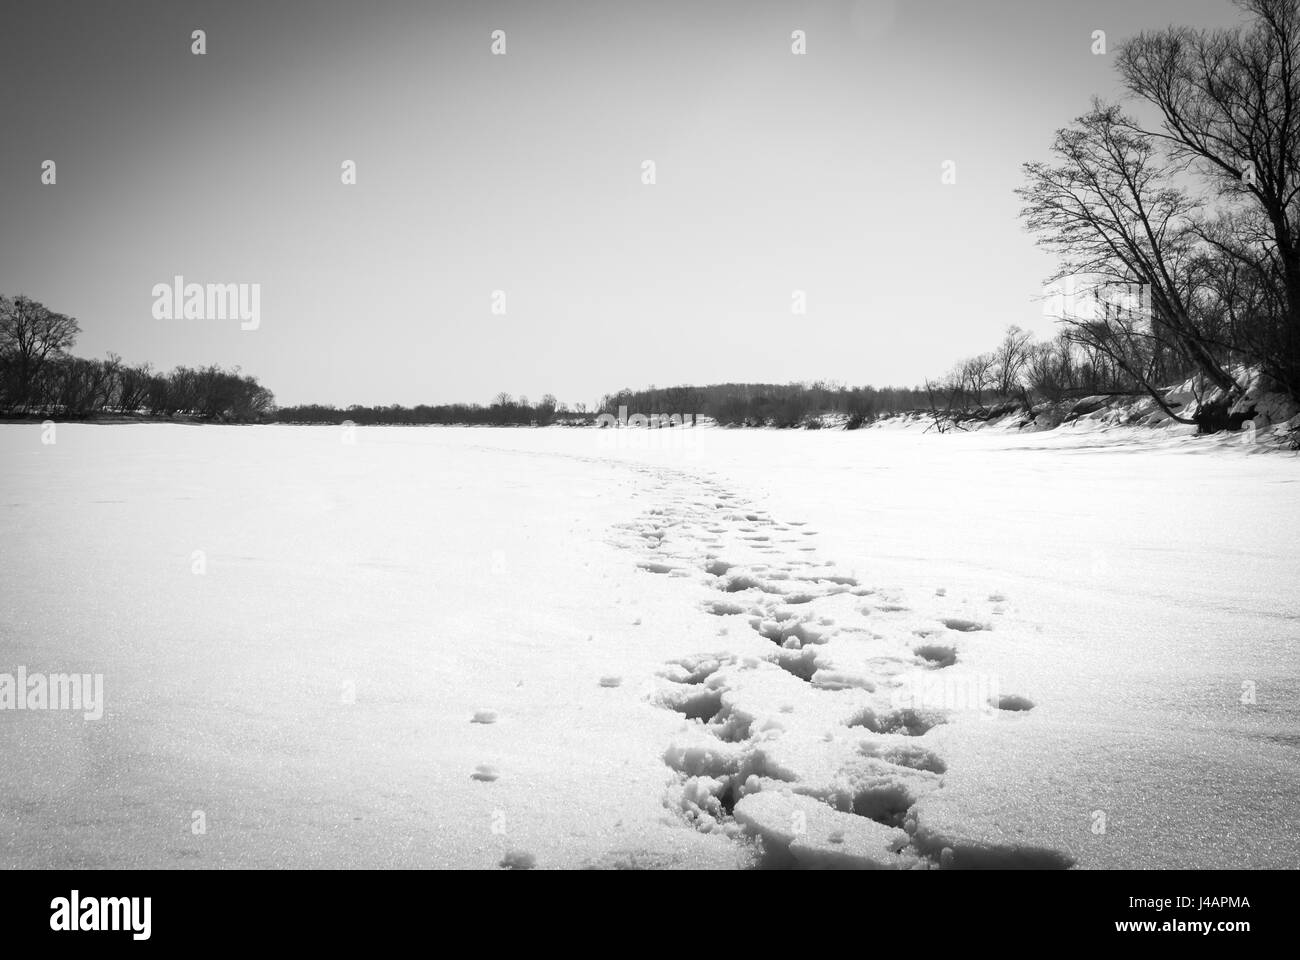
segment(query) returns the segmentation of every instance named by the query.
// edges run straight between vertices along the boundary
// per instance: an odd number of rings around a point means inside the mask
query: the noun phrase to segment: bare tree
[[[1249,349],[1274,378],[1300,396],[1300,221],[1297,217],[1297,200],[1300,196],[1300,2],[1296,0],[1234,0],[1250,17],[1250,23],[1237,29],[1208,31],[1179,27],[1141,34],[1123,45],[1116,62],[1128,90],[1158,109],[1162,123],[1157,131],[1142,131],[1130,121],[1132,129],[1167,144],[1173,158],[1195,162],[1212,178],[1221,201],[1230,206],[1243,206],[1254,217],[1228,224],[1238,229],[1212,231],[1207,237],[1219,253],[1250,269],[1255,283],[1271,290],[1273,322],[1263,331],[1255,330]]]
[[[1033,335],[1014,325],[1009,327],[1002,341],[993,353],[993,364],[991,372],[996,395],[1002,397],[1012,397],[1021,385],[1021,376],[1033,353]]]
[[[133,412],[146,405],[152,373],[150,364],[146,363],[139,366],[121,366],[118,372],[118,391],[117,402],[120,409],[129,413]]]
[[[1182,165],[1159,154],[1151,136],[1137,131],[1117,107],[1094,103],[1092,111],[1058,133],[1052,149],[1058,162],[1025,164],[1028,184],[1016,192],[1025,203],[1021,215],[1042,246],[1059,255],[1060,268],[1051,281],[1087,277],[1098,302],[1107,288],[1143,289],[1142,310],[1103,310],[1101,315],[1065,314],[1061,318],[1082,340],[1102,331],[1095,344],[1164,406],[1159,384],[1151,380],[1147,361],[1156,342],[1172,341],[1182,351],[1188,364],[1230,395],[1238,393],[1238,386],[1221,361],[1217,343],[1199,328],[1194,306],[1200,282],[1199,237],[1194,224],[1201,205],[1176,183]]]
[[[10,299],[0,297],[0,354],[13,372],[14,379],[12,400],[24,407],[30,405],[33,399],[33,388],[46,363],[53,358],[61,355],[75,344],[80,328],[75,319],[49,310],[43,304],[22,295]]]

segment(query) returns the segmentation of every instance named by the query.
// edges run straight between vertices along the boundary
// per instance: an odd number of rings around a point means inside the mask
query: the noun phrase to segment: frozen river
[[[1237,444],[1092,433],[934,435],[900,427],[859,431],[631,431],[292,427],[60,426],[51,445],[38,425],[0,425],[0,674],[103,676],[103,718],[65,709],[0,710],[0,866],[407,867],[744,866],[756,862],[755,833],[771,863],[921,866],[1294,867],[1300,850],[1300,461]]]

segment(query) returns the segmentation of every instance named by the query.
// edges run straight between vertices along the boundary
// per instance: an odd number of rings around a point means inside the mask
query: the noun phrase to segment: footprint
[[[819,667],[816,648],[811,646],[798,650],[780,650],[770,659],[784,670],[801,680],[811,683],[814,676],[818,671]]]
[[[718,715],[722,708],[723,690],[696,686],[689,686],[682,690],[666,692],[660,699],[663,705],[680,713],[689,720],[709,721]]]
[[[529,870],[536,868],[536,859],[534,855],[528,852],[519,850],[508,851],[498,865],[503,868],[513,870]]]
[[[946,721],[938,714],[906,708],[882,714],[878,714],[869,708],[864,708],[846,722],[849,727],[864,727],[873,733],[882,734],[897,734],[905,736],[920,736],[932,728]]]
[[[685,658],[670,662],[668,670],[663,671],[659,674],[674,682],[685,685],[694,685],[701,684],[719,670],[723,665],[733,663],[735,658],[724,654],[707,655]]]
[[[917,647],[913,651],[916,655],[938,667],[948,667],[954,665],[957,660],[956,650],[952,647],[935,644],[930,644]]]
[[[990,700],[990,704],[1000,710],[1015,712],[1028,711],[1034,709],[1035,703],[1027,698],[1019,695],[1000,695],[996,701]]]

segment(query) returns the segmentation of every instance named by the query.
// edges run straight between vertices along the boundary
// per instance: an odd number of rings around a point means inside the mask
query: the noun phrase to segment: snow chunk
[[[874,682],[859,674],[836,670],[818,669],[813,674],[810,681],[814,687],[829,690],[862,689],[872,693],[876,688]]]
[[[909,842],[904,830],[885,826],[868,819],[837,811],[814,799],[772,790],[766,790],[743,797],[734,808],[735,819],[753,835],[761,838],[766,856],[773,865],[785,865],[811,869],[887,869],[907,865],[907,860],[898,854]]]

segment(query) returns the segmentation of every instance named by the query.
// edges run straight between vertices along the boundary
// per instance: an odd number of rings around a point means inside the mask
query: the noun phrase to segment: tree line
[[[1116,60],[1121,82],[1146,122],[1116,104],[1093,100],[1092,109],[1055,135],[1049,161],[1024,164],[1021,220],[1059,263],[1048,287],[1074,286],[1060,301],[1060,333],[1046,345],[1013,328],[996,350],[962,362],[928,388],[934,408],[990,410],[999,403],[1102,394],[1148,395],[1173,419],[1207,428],[1224,426],[1227,407],[1244,397],[1252,372],[1263,376],[1263,386],[1300,400],[1300,0],[1236,0],[1247,20],[1234,29],[1199,30],[1179,25],[1141,34],[1122,45]],[[1167,387],[1190,380],[1199,397],[1214,394],[1216,402],[1190,416],[1167,398]]]
[[[617,419],[621,411],[628,416],[682,416],[689,424],[708,417],[726,426],[820,427],[823,414],[842,414],[850,430],[879,415],[924,409],[927,395],[922,388],[898,388],[848,387],[820,382],[811,384],[728,384],[623,390],[605,396],[591,409],[581,402],[571,407],[548,394],[537,403],[501,392],[488,404],[352,406],[345,407],[311,404],[279,408],[270,418],[278,422],[307,424],[408,425],[430,424],[508,426],[590,425],[604,413]]]
[[[734,383],[635,390],[626,389],[605,396],[599,404],[599,412],[615,416],[624,408],[629,415],[639,413],[647,416],[677,414],[710,417],[724,426],[820,427],[823,415],[842,415],[848,428],[853,429],[878,416],[922,409],[926,406],[927,395],[921,388],[873,387],[852,387],[819,381],[787,384]]]
[[[576,425],[594,422],[597,413],[588,411],[585,404],[579,403],[572,408],[548,393],[538,403],[530,403],[526,396],[514,397],[504,392],[498,394],[489,404],[461,403],[407,407],[400,405],[363,406],[355,405],[342,408],[330,405],[310,404],[277,408],[271,419],[277,422],[305,424],[339,424],[350,422],[359,425],[469,425],[492,426],[547,426],[558,423]]]
[[[1031,414],[1038,403],[1058,403],[1069,399],[1125,397],[1140,395],[1144,388],[1110,356],[1086,341],[1079,341],[1064,330],[1044,342],[1018,327],[1010,326],[996,348],[957,362],[948,374],[926,383],[927,406],[932,414],[943,420],[986,419],[1020,408]],[[1153,382],[1171,383],[1174,374],[1153,375]]]
[[[83,418],[98,415],[186,416],[221,422],[258,422],[267,419],[274,407],[274,395],[250,376],[215,366],[191,368],[182,366],[165,373],[153,370],[150,364],[129,365],[113,354],[102,360],[80,358],[69,353],[81,331],[76,319],[51,310],[25,295],[0,298],[0,413],[10,416],[53,416]]]

